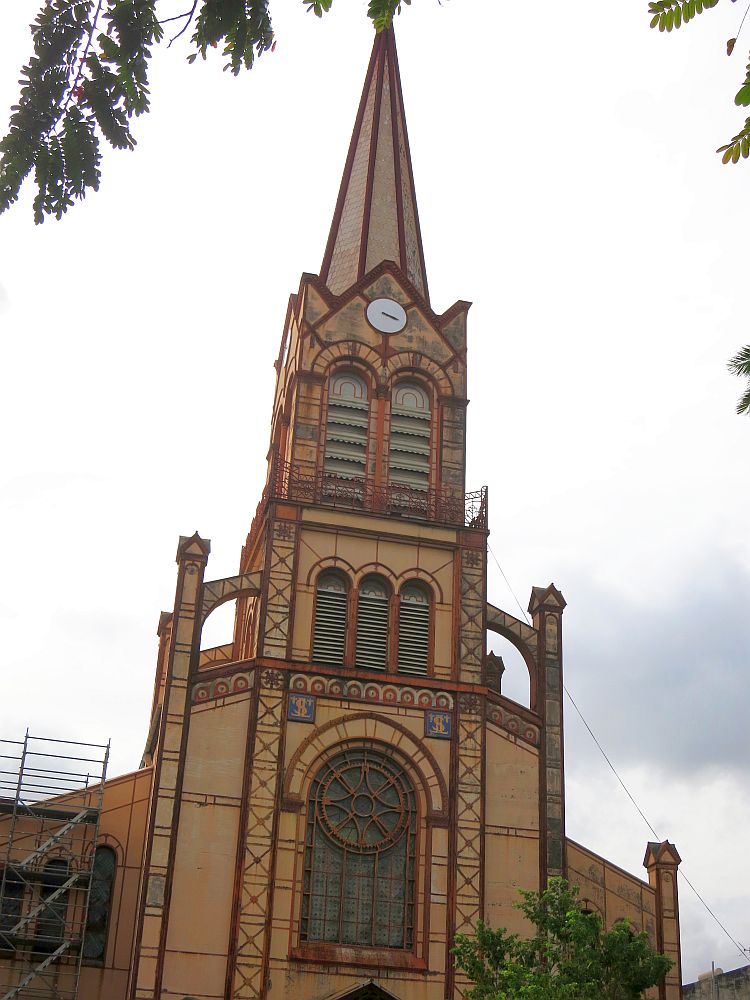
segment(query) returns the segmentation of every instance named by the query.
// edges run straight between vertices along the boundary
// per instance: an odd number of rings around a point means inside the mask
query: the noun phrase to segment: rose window
[[[312,783],[308,805],[307,834],[301,929],[301,940],[380,947],[411,948],[413,943],[414,881],[416,838],[416,796],[407,776],[394,760],[371,745],[360,745],[338,753],[323,765]]]

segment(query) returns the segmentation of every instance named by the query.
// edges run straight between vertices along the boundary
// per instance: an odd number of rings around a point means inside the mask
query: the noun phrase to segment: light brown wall
[[[128,974],[131,964],[139,888],[143,862],[145,833],[152,774],[151,768],[144,769],[113,779],[105,784],[103,807],[100,824],[99,843],[113,847],[117,854],[117,865],[109,926],[103,967],[84,963],[81,970],[79,1000],[125,1000]]]
[[[433,661],[435,678],[449,679],[453,669],[455,637],[453,633],[454,613],[453,607],[454,587],[455,531],[431,526],[406,526],[402,538],[392,531],[391,522],[334,511],[306,511],[306,520],[318,522],[302,529],[300,541],[293,628],[292,659],[310,662],[313,615],[316,579],[322,567],[337,566],[348,578],[351,586],[356,587],[360,578],[369,573],[378,573],[387,579],[396,593],[406,579],[421,579],[431,588],[434,602],[432,608],[434,636]]]
[[[485,921],[494,928],[504,927],[513,932],[523,933],[527,928],[525,919],[513,905],[519,901],[518,889],[537,890],[539,885],[539,753],[537,749],[508,733],[488,724],[486,740],[485,837]]]
[[[568,838],[567,843],[567,856],[569,880],[580,887],[580,898],[587,907],[601,916],[606,927],[610,927],[620,919],[629,919],[638,931],[645,930],[652,945],[656,947],[656,894],[650,885],[614,865]]]
[[[232,917],[238,833],[242,798],[251,693],[250,689],[241,694],[227,696],[194,707],[191,714],[169,916],[164,971],[164,988],[174,994],[206,998],[223,997]]]
[[[444,993],[447,903],[448,832],[446,825],[450,778],[450,741],[424,739],[424,711],[381,703],[371,704],[321,697],[317,699],[315,726],[292,722],[286,724],[285,771],[286,775],[278,847],[271,945],[270,977],[279,995],[308,1000],[337,992],[372,977],[405,1000],[442,1000]],[[305,804],[310,782],[320,766],[320,758],[328,749],[350,739],[370,739],[413,762],[428,780],[417,789],[420,800],[420,852],[417,879],[416,955],[425,959],[426,970],[388,969],[389,952],[383,952],[380,963],[372,952],[369,967],[361,949],[351,949],[351,963],[347,965],[345,952],[340,964],[320,963],[299,957],[289,963],[288,956],[298,945],[306,816]],[[441,815],[426,817],[427,810]],[[429,919],[429,936],[424,922]]]

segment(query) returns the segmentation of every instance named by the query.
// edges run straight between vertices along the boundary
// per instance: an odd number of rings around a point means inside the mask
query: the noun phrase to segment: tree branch
[[[194,0],[191,10],[186,13],[173,18],[167,18],[164,23],[167,21],[176,20],[183,17],[187,18],[187,19],[184,25],[180,30],[169,42],[167,48],[171,47],[172,43],[178,39],[187,30],[191,23],[196,10],[198,0]]]

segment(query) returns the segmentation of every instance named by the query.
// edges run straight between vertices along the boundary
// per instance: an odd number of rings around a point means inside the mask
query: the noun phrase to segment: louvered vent
[[[363,669],[385,670],[387,666],[389,621],[389,601],[387,589],[380,580],[368,578],[360,585],[357,614],[356,649],[356,666]]]
[[[345,582],[337,573],[324,573],[319,577],[316,590],[316,604],[313,645],[313,658],[314,662],[336,665],[342,665],[344,661],[346,636],[347,614],[347,590]]]
[[[391,412],[391,429],[389,459],[389,482],[415,489],[427,491],[429,484],[430,439],[431,415],[428,395],[421,387],[412,383],[400,383],[394,391]]]
[[[429,636],[430,614],[429,598],[425,590],[417,584],[406,584],[401,591],[399,607],[399,630],[398,669],[401,674],[426,675],[428,671]]]
[[[346,372],[334,375],[330,381],[326,434],[325,462],[324,467],[325,472],[340,478],[357,479],[364,478],[366,470],[367,441],[369,421],[369,405],[367,397],[367,388],[363,380],[353,373]]]

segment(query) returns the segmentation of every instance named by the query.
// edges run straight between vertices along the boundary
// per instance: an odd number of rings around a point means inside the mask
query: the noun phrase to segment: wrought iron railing
[[[340,477],[323,472],[310,474],[286,462],[280,462],[273,471],[269,492],[277,499],[287,499],[325,505],[340,506],[380,514],[388,514],[485,529],[487,525],[487,487],[469,494],[459,494],[449,488],[429,489],[425,490],[394,483],[376,486],[366,480]]]

